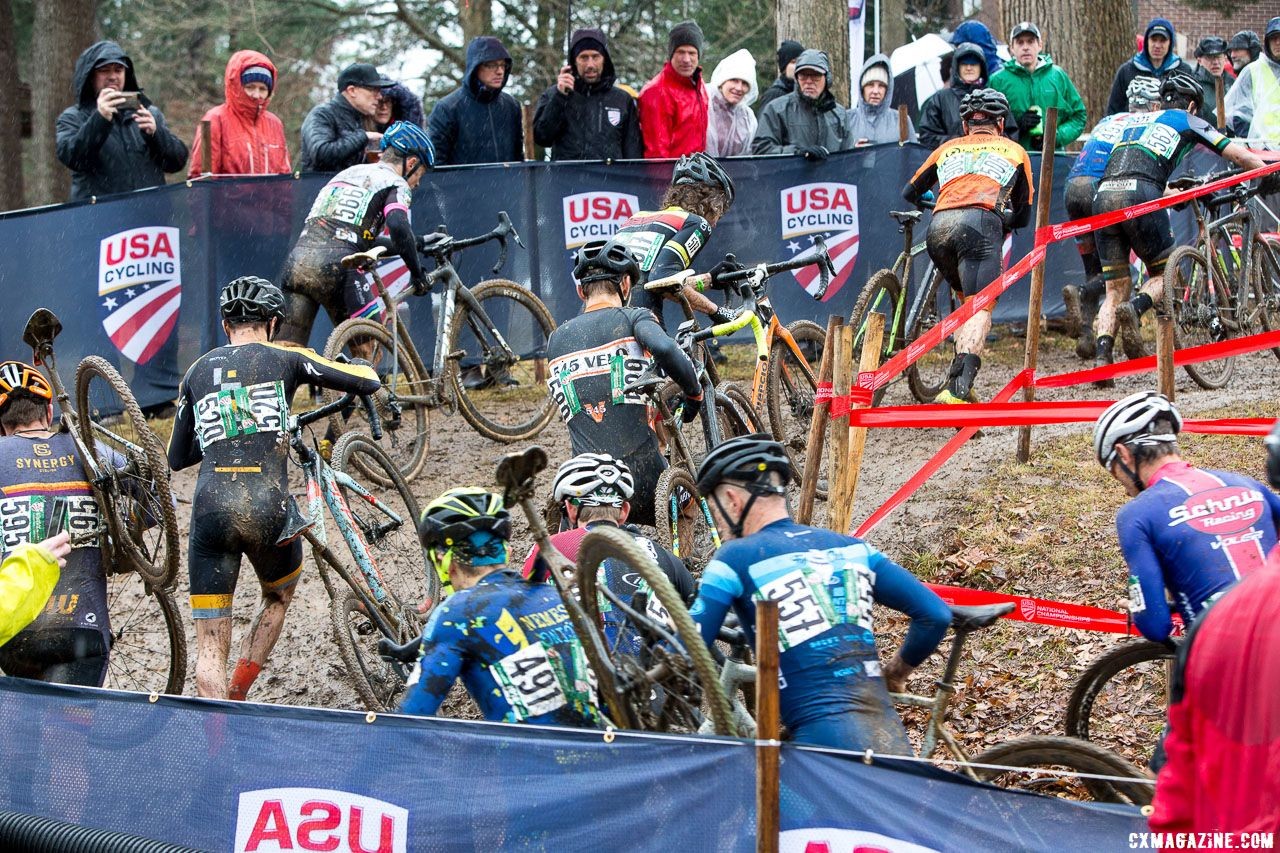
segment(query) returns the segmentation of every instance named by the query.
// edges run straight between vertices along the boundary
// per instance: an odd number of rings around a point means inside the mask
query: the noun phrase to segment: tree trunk
[[[1066,71],[1079,91],[1087,107],[1090,127],[1103,117],[1116,69],[1132,55],[1134,20],[1131,0],[1091,0],[1087,3],[1064,3],[1057,0],[1001,0],[1001,33],[1006,36],[1017,22],[1028,20],[1038,25],[1045,39],[1044,50],[1052,56],[1054,63]]]
[[[55,123],[60,112],[75,101],[72,85],[75,62],[80,53],[94,41],[96,0],[63,0],[57,3],[36,3],[29,79],[32,83],[33,140],[38,146],[32,184],[28,196],[29,204],[62,203],[68,198],[71,174],[55,157]]]
[[[463,30],[464,49],[467,44],[476,37],[492,33],[492,0],[462,0],[459,10],[459,21]]]
[[[874,0],[882,4],[880,14],[880,25],[881,31],[880,50],[887,55],[891,55],[894,49],[906,43],[907,39],[906,30],[906,0]]]
[[[777,40],[794,39],[807,46],[814,46],[826,51],[829,56],[833,95],[841,105],[849,105],[850,87],[847,0],[779,0],[777,12]]]
[[[14,78],[9,83],[0,87],[0,165],[0,211],[24,207],[20,105],[19,101],[20,89]],[[15,27],[10,0],[0,0],[0,66],[16,70],[22,67],[17,57],[14,37]]]

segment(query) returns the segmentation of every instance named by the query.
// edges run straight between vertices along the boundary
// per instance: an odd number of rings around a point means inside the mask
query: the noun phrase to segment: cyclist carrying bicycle
[[[782,718],[796,742],[846,749],[872,749],[890,754],[911,755],[909,741],[887,693],[903,691],[907,676],[935,650],[951,621],[950,609],[912,574],[860,539],[794,523],[787,506],[786,487],[792,476],[791,464],[782,446],[763,433],[730,439],[708,452],[697,474],[698,491],[710,501],[717,526],[726,541],[704,572],[698,596],[690,611],[708,645],[712,644],[729,609],[733,608],[749,635],[754,632],[755,599],[772,599],[778,603]],[[912,624],[899,651],[882,667],[876,648],[872,612],[876,602],[909,615]]]
[[[285,264],[281,287],[287,298],[285,317],[278,336],[280,341],[306,345],[319,306],[323,306],[335,326],[360,311],[374,299],[371,284],[362,272],[341,267],[342,257],[373,248],[385,228],[390,249],[407,265],[414,294],[422,295],[429,289],[408,215],[412,190],[434,164],[434,148],[424,129],[407,121],[392,123],[381,139],[381,153],[378,163],[353,165],[334,176],[318,194]]]
[[[1067,212],[1072,220],[1088,218],[1092,213],[1094,195],[1112,150],[1120,138],[1129,116],[1134,113],[1146,113],[1158,108],[1160,79],[1144,75],[1133,78],[1126,90],[1129,112],[1106,116],[1096,125],[1069,173],[1064,200]],[[1090,232],[1074,239],[1083,264],[1086,280],[1083,286],[1071,284],[1064,286],[1062,293],[1069,320],[1079,328],[1076,352],[1080,359],[1093,359],[1096,349],[1093,324],[1106,288],[1094,233]]]
[[[903,189],[903,198],[918,205],[936,183],[939,187],[926,241],[929,256],[953,290],[967,301],[999,276],[1003,270],[1003,239],[1011,230],[1028,224],[1033,194],[1030,161],[1025,148],[1001,135],[1011,114],[1005,94],[992,89],[978,89],[963,98],[960,108],[964,135],[938,146]],[[975,403],[974,385],[991,320],[992,306],[972,316],[955,335],[956,355],[949,370],[948,384],[934,400],[939,403]]]
[[[1263,161],[1247,149],[1225,137],[1197,115],[1203,99],[1203,90],[1191,73],[1177,69],[1162,80],[1160,90],[1161,109],[1151,113],[1130,115],[1108,158],[1092,205],[1095,216],[1155,200],[1166,194],[1165,183],[1184,157],[1197,145],[1206,147],[1243,169],[1261,168]],[[1132,359],[1145,355],[1140,333],[1141,316],[1162,296],[1164,267],[1175,246],[1168,211],[1159,210],[1100,229],[1097,241],[1107,291],[1095,322],[1096,366],[1113,364],[1115,335],[1118,327],[1126,356]],[[1129,257],[1132,250],[1146,265],[1148,278],[1138,295],[1129,300],[1131,288]],[[1261,179],[1266,193],[1280,188],[1280,176],[1273,174]],[[1113,378],[1094,382],[1097,387],[1114,387]]]
[[[1240,474],[1197,468],[1180,458],[1177,438],[1183,422],[1178,410],[1161,394],[1141,391],[1112,404],[1096,422],[1093,441],[1096,459],[1124,488],[1132,500],[1119,510],[1116,523],[1121,549],[1129,569],[1130,615],[1142,635],[1153,642],[1168,643],[1173,626],[1166,589],[1186,626],[1212,601],[1243,576],[1264,566],[1267,554],[1275,547],[1280,519],[1280,498],[1258,481]]]
[[[102,516],[71,433],[53,424],[52,405],[53,391],[46,377],[35,367],[19,361],[0,362],[0,460],[0,554],[6,558],[19,552],[24,546],[44,540],[58,527],[70,533],[89,533],[102,527]],[[106,678],[110,643],[106,568],[103,564],[103,551],[97,537],[89,537],[73,546],[57,582],[36,618],[0,650],[0,666],[7,675],[81,686],[101,686]]]
[[[434,609],[423,633],[419,658],[410,677],[401,713],[434,716],[459,676],[487,720],[594,728],[599,720],[593,675],[556,587],[527,581],[507,562],[511,520],[500,495],[473,488],[450,489],[426,507],[419,524],[419,537],[433,564],[454,591]]]
[[[279,542],[293,501],[289,491],[287,430],[291,402],[299,385],[310,384],[343,392],[370,394],[382,386],[371,367],[328,361],[309,349],[272,343],[283,317],[284,298],[279,288],[260,278],[249,276],[233,280],[220,293],[220,314],[229,343],[205,354],[190,367],[180,384],[178,408],[168,449],[168,462],[175,471],[201,464],[193,500],[189,550],[190,600],[197,636],[196,684],[200,697],[244,699],[277,641],[304,561],[301,539]],[[250,559],[261,585],[261,600],[228,686],[227,661],[230,647],[232,603],[242,557]]]
[[[647,372],[654,363],[677,382],[684,394],[683,417],[686,423],[695,419],[702,403],[702,390],[693,363],[662,328],[650,309],[624,306],[641,273],[625,242],[616,236],[612,240],[591,242],[580,249],[574,272],[579,297],[584,303],[583,313],[559,326],[548,338],[548,389],[569,429],[573,453],[607,453],[624,461],[636,482],[630,516],[637,524],[654,525],[656,483],[667,466],[651,423],[648,397],[639,391],[627,391],[627,385]]]
[[[695,581],[682,560],[659,544],[635,531],[631,525],[624,526],[629,516],[634,490],[634,479],[625,462],[605,453],[584,453],[566,460],[558,469],[553,485],[553,498],[568,521],[570,529],[552,535],[550,542],[571,562],[576,564],[579,545],[589,531],[603,527],[613,527],[627,532],[654,560],[687,605],[692,602],[696,589]],[[629,601],[640,588],[641,578],[613,560],[605,560],[600,567],[602,584],[608,586],[622,601]],[[523,564],[522,575],[538,583],[549,581],[549,573],[536,545]],[[613,645],[624,618],[614,610],[602,613],[607,641]]]

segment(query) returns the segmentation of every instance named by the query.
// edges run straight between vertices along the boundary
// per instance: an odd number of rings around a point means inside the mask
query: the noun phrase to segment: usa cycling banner
[[[53,308],[65,326],[57,345],[64,366],[90,353],[106,356],[118,366],[145,407],[172,401],[184,369],[222,339],[216,308],[217,290],[235,276],[254,274],[278,282],[286,257],[326,176],[308,175],[197,181],[74,204],[0,214],[0,290],[6,301],[0,317],[0,358],[28,357],[19,341],[26,318],[37,307]],[[900,189],[928,153],[922,146],[889,144],[839,154],[815,164],[796,157],[734,158],[724,161],[739,190],[732,208],[694,259],[695,268],[707,270],[731,251],[743,264],[788,259],[807,252],[822,236],[834,261],[835,273],[824,302],[815,301],[816,271],[806,268],[775,281],[770,294],[781,319],[825,321],[830,313],[848,314],[869,275],[892,264],[904,241],[888,211],[906,208]],[[494,273],[498,250],[491,244],[457,255],[458,272],[469,285],[500,275],[534,289],[560,322],[580,310],[571,279],[573,251],[590,240],[608,237],[630,216],[656,207],[670,178],[670,161],[615,163],[536,163],[448,168],[429,173],[412,196],[413,230],[422,235],[445,223],[454,236],[476,236],[494,228],[499,210],[507,210],[528,249],[511,246],[505,268]],[[1069,241],[1049,246],[1044,313],[1061,314],[1060,285],[1081,279],[1075,250]],[[1025,276],[999,298],[996,320],[1024,324],[1030,283]],[[433,312],[410,296],[410,324],[422,355],[429,359]],[[1062,189],[1070,160],[1063,156],[1056,166],[1052,221],[1063,222]],[[1034,233],[1028,227],[1014,236],[1008,257],[1021,259],[1032,249]],[[391,261],[386,269],[393,292],[408,283],[403,266]],[[322,311],[310,340],[321,348],[331,328]],[[924,222],[913,235],[915,244],[924,242]],[[927,256],[921,256],[916,275],[924,276]],[[362,313],[379,314],[381,306],[372,302]]]
[[[93,828],[120,831],[199,849],[275,853],[286,850],[415,851],[524,849],[541,850],[667,849],[750,851],[755,849],[755,753],[752,741],[723,738],[641,735],[419,718],[204,700],[79,688],[0,678],[0,810],[36,814]],[[887,851],[1119,849],[1146,824],[1137,809],[1076,803],[981,785],[916,762],[864,765],[860,755],[784,746],[782,758],[782,849],[801,851],[883,850]]]

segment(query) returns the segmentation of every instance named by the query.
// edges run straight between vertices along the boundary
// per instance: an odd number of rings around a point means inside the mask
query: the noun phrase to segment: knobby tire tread
[[[790,456],[798,479],[803,479],[803,467],[806,460],[804,446],[808,436],[808,425],[815,407],[816,379],[819,369],[819,364],[809,364],[810,373],[799,370],[784,371],[784,362],[794,364],[796,358],[784,341],[775,338],[770,355],[766,385],[766,402],[769,430],[775,440],[782,444]],[[805,319],[788,324],[787,329],[799,345],[809,342],[825,347],[825,330],[816,323]],[[795,411],[798,395],[807,395],[808,420],[800,416],[794,419],[800,430],[796,435],[787,435],[784,411]]]
[[[113,638],[117,631],[128,632],[127,621],[121,618],[118,611],[113,613],[116,603],[124,601],[119,588],[113,590],[112,585],[120,585],[138,582],[142,584],[144,599],[154,599],[160,610],[168,637],[168,666],[165,683],[160,692],[171,695],[181,695],[185,685],[187,670],[187,644],[183,619],[177,605],[168,591],[142,581],[140,574],[137,581],[123,575],[108,580],[107,603]],[[136,689],[131,685],[113,684],[112,670],[121,665],[118,659],[114,665],[109,653],[106,687],[124,690]]]
[[[1192,306],[1208,300],[1208,289],[1214,287],[1213,278],[1209,265],[1203,254],[1194,246],[1181,246],[1171,254],[1166,264],[1166,276],[1172,271],[1173,289],[1175,348],[1180,349],[1202,343],[1189,341],[1180,321],[1184,309],[1182,295],[1187,292]],[[1235,358],[1227,358],[1196,364],[1186,364],[1183,369],[1197,385],[1207,390],[1216,390],[1228,385],[1234,373]],[[1188,259],[1201,271],[1194,284],[1187,282],[1182,268],[1184,260]]]
[[[927,330],[921,326],[925,316],[932,310],[936,310],[939,293],[944,287],[949,299],[948,305],[950,310],[940,311],[937,318],[939,322],[956,308],[954,296],[948,283],[944,281],[940,272],[932,267],[924,286],[928,288],[922,303],[922,309],[912,328],[908,330],[905,341],[913,342],[919,339]],[[928,357],[928,352],[906,369],[908,385],[914,398],[922,404],[931,404],[947,384],[949,373],[949,364],[942,368],[940,382],[930,382],[922,373],[922,361]],[[947,345],[945,338],[931,352],[936,351]]]
[[[1172,659],[1173,653],[1164,645],[1140,639],[1131,639],[1123,642],[1102,655],[1083,672],[1073,688],[1068,701],[1065,717],[1065,732],[1067,736],[1084,740],[1091,740],[1090,720],[1094,703],[1109,682],[1119,674],[1137,665],[1153,661]]]
[[[1150,776],[1110,750],[1090,742],[1068,737],[1041,735],[1017,738],[992,747],[971,759],[975,763],[1029,768],[1046,765],[1059,765],[1079,772],[1132,778],[1137,780],[1151,780]],[[1154,793],[1154,786],[1140,781],[1130,784],[1081,779],[1082,783],[1094,799],[1100,802],[1124,802],[1140,805],[1150,804]],[[1002,771],[975,767],[974,771],[981,780],[989,781],[1002,775]]]

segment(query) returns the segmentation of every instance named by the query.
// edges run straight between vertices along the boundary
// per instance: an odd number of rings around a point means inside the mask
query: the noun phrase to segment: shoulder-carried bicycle
[[[99,544],[108,584],[107,605],[110,633],[106,687],[152,693],[181,693],[186,678],[186,637],[179,611],[170,594],[178,567],[178,538],[175,507],[168,479],[169,470],[163,446],[148,425],[127,383],[110,363],[94,355],[81,360],[76,376],[76,401],[74,407],[57,369],[53,343],[63,326],[49,309],[38,309],[29,319],[22,338],[32,348],[35,364],[44,367],[54,391],[61,418],[59,428],[70,433],[94,497],[94,505],[67,514],[73,548]]]
[[[442,228],[419,239],[419,254],[436,266],[426,277],[432,290],[440,293],[430,368],[423,360],[400,313],[402,302],[386,288],[378,267],[386,248],[378,247],[343,258],[343,265],[369,274],[383,310],[384,322],[361,317],[346,320],[335,328],[325,345],[325,357],[360,357],[372,363],[385,384],[375,399],[386,431],[386,451],[403,477],[411,480],[422,470],[430,442],[430,410],[458,411],[479,434],[502,443],[526,440],[538,434],[551,420],[555,410],[545,382],[547,340],[555,327],[554,318],[534,293],[512,281],[495,277],[468,288],[459,277],[452,261],[458,252],[493,241],[500,245],[500,256],[492,271],[496,275],[505,263],[508,238],[523,246],[506,212],[500,212],[498,228],[473,238],[453,238]],[[368,428],[360,413],[347,410],[330,418],[333,435]]]

